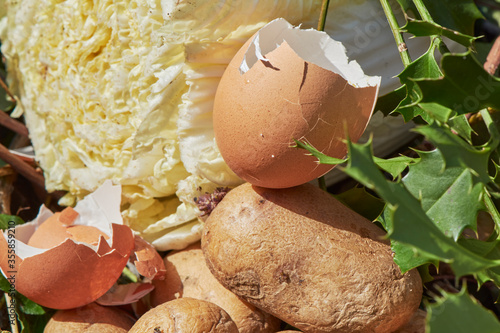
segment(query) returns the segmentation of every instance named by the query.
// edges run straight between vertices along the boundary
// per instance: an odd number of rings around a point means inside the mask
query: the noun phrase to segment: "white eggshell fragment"
[[[342,44],[331,39],[326,33],[311,29],[303,30],[294,27],[283,19],[277,19],[262,28],[239,50],[223,74],[215,96],[213,117],[216,142],[226,163],[241,178],[257,186],[273,188],[284,188],[303,184],[320,176],[332,169],[332,165],[319,165],[314,157],[308,155],[307,151],[295,148],[295,140],[305,141],[329,156],[343,158],[348,151],[344,141],[348,136],[353,141],[357,141],[365,129],[374,109],[381,77],[365,75],[359,65],[353,61],[349,62]]]

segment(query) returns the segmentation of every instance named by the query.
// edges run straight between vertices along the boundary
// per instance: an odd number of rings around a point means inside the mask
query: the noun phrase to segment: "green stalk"
[[[328,12],[329,0],[323,0],[318,25],[317,31],[324,31],[325,24],[326,20],[327,12]]]
[[[489,144],[495,148],[500,144],[500,133],[490,114],[488,109],[482,109],[480,112],[481,115],[490,135],[490,140],[494,140]]]
[[[394,37],[396,43],[404,66],[406,67],[412,62],[405,42],[403,37],[398,23],[392,8],[388,0],[380,0],[383,9]]]
[[[416,8],[422,19],[423,20],[431,23],[435,23],[433,19],[422,0],[412,0]],[[441,36],[437,35],[433,35],[435,36],[431,36],[431,38],[435,38],[439,40],[439,50],[442,54],[451,52],[449,50],[442,40]]]
[[[485,189],[483,194],[484,198],[484,202],[488,212],[489,212],[497,228],[497,230],[500,230],[500,215],[492,199],[489,195],[488,191]]]
[[[126,267],[125,266],[122,272],[125,276],[133,282],[135,283],[138,282],[137,276],[133,273]]]
[[[329,4],[330,0],[323,0],[317,29],[319,31],[324,31]],[[325,180],[324,176],[322,176],[318,178],[318,182],[319,186],[322,190],[327,191],[326,181]]]
[[[422,19],[423,20],[431,23],[435,23],[432,18],[430,14],[427,9],[422,0],[413,0],[413,2]]]

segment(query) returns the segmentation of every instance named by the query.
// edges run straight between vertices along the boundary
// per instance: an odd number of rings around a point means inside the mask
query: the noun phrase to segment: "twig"
[[[11,318],[10,323],[12,332],[10,333],[19,333],[19,330],[17,320],[15,317],[13,320]],[[4,293],[6,302],[8,307],[11,304],[13,304],[10,296],[8,293]]]
[[[494,75],[497,69],[500,64],[500,36],[496,38],[494,43],[488,54],[486,61],[483,66],[484,68],[489,74]]]
[[[0,86],[4,89],[7,94],[12,100],[14,102],[16,102],[16,98],[15,97],[11,92],[7,85],[1,77],[0,78]]]
[[[33,168],[23,161],[18,157],[13,154],[4,146],[0,144],[0,159],[11,165],[15,170],[36,185],[44,189],[45,189],[45,182],[44,177]]]
[[[1,125],[23,136],[28,137],[29,133],[27,128],[24,124],[19,121],[16,120],[8,115],[4,112],[0,110],[0,125]]]
[[[324,31],[325,24],[328,10],[329,4],[329,0],[323,0],[321,10],[320,17],[317,30],[320,31]]]
[[[412,62],[405,42],[403,37],[398,23],[391,6],[388,0],[380,0],[383,9],[387,19],[395,40],[404,66],[406,67]]]

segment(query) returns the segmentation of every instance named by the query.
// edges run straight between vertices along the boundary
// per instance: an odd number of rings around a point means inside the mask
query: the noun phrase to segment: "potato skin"
[[[221,285],[213,276],[206,265],[205,259],[202,252],[200,241],[186,248],[186,249],[169,253],[164,259],[166,270],[166,275],[164,280],[158,280],[152,281],[156,288],[150,293],[150,298],[152,306],[156,306],[168,301],[178,298],[185,297],[189,297],[208,301],[216,304],[225,310],[231,317],[238,327],[240,333],[274,333],[280,328],[281,320],[276,318],[241,299]]]
[[[213,303],[186,297],[170,301],[151,309],[139,318],[139,319],[130,330],[129,333],[147,333],[151,332],[174,333],[180,332],[201,333],[238,333],[237,327],[228,314],[221,308]]]
[[[422,282],[416,269],[403,274],[393,260],[389,243],[382,239],[386,233],[374,224],[344,206],[329,194],[309,184],[286,189],[264,189],[246,183],[230,191],[207,219],[202,237],[202,247],[208,267],[221,284],[250,303],[272,314],[304,332],[392,333],[407,322],[417,309],[422,296]]]
[[[426,327],[426,320],[427,314],[424,310],[418,309],[412,317],[409,322],[395,332],[393,333],[425,333]]]
[[[127,333],[129,329],[133,326],[135,320],[125,312],[115,307],[107,307],[101,306],[96,303],[92,303],[79,308],[67,310],[59,310],[54,314],[45,327],[44,333],[78,333],[82,332],[91,333]]]

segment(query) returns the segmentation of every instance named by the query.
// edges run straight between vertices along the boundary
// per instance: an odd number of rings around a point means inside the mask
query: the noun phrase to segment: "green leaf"
[[[372,221],[376,219],[379,216],[383,209],[385,204],[382,200],[374,196],[367,192],[364,188],[360,187],[355,187],[342,193],[334,196],[338,200],[355,211],[369,220]]]
[[[473,332],[490,333],[496,333],[500,332],[500,324],[495,315],[483,307],[465,291],[465,287],[457,294],[453,294],[442,291],[443,297],[437,299],[436,304],[427,305],[428,317],[427,315],[428,324],[427,322],[428,333],[469,333]]]
[[[468,35],[443,27],[438,24],[430,22],[418,20],[409,20],[401,29],[406,32],[410,33],[417,37],[433,36],[434,35],[440,36],[444,36],[458,43],[467,47],[471,46],[473,41],[478,38]]]
[[[449,29],[458,31],[460,33],[473,36],[474,34],[474,24],[476,20],[484,17],[478,9],[473,0],[422,0],[433,19],[436,23]]]
[[[0,274],[0,290],[5,293],[8,293],[10,290],[11,285],[9,281],[7,279],[3,274]]]
[[[500,109],[500,79],[492,76],[484,70],[482,64],[477,61],[470,52],[458,54],[444,54],[442,60],[442,70],[444,75],[439,78],[423,79],[416,77],[411,77],[421,90],[422,98],[418,103],[435,103],[454,111],[458,114],[464,114],[478,111],[487,107],[491,107],[495,109]]]
[[[442,76],[441,70],[435,59],[434,54],[436,49],[439,45],[438,40],[433,40],[428,50],[421,56],[405,68],[398,76],[406,91],[406,94],[394,111],[402,114],[406,122],[407,122],[418,116],[420,116],[429,123],[431,120],[423,108],[418,104],[422,99],[422,92],[419,86],[413,80],[432,79],[436,79]],[[398,96],[402,96],[402,93],[398,91]]]
[[[44,308],[36,303],[32,301],[23,295],[17,292],[16,296],[16,300],[18,304],[21,311],[26,314],[31,315],[44,315],[46,312]]]
[[[474,131],[465,115],[460,115],[452,118],[448,120],[448,123],[452,129],[470,144],[472,144],[472,133],[474,133]]]
[[[382,96],[378,97],[376,105],[374,110],[379,110],[386,116],[387,116],[394,112],[407,95],[407,87],[403,85],[403,86],[399,87],[395,90]]]
[[[44,333],[44,329],[52,314],[40,315],[29,315],[22,313],[18,313],[18,318],[21,325],[21,333]]]
[[[346,162],[346,160],[344,159],[340,159],[332,157],[329,156],[319,151],[308,143],[296,140],[295,141],[296,145],[295,147],[304,149],[308,150],[310,154],[318,159],[319,163],[324,164],[336,165],[339,164]]]
[[[394,179],[398,177],[409,165],[415,161],[415,159],[410,157],[404,156],[399,156],[392,158],[388,159],[384,159],[376,157],[374,157],[374,162],[383,170],[389,173]]]
[[[0,214],[0,229],[3,230],[14,227],[15,225],[19,225],[24,223],[24,222],[20,217],[12,215]]]
[[[363,145],[355,144],[349,141],[349,162],[344,171],[353,178],[374,191],[387,202],[386,213],[390,215],[389,222],[386,226],[390,239],[413,246],[425,257],[448,262],[458,276],[480,272],[488,268],[500,265],[500,260],[487,260],[460,246],[440,230],[425,213],[419,202],[401,183],[397,183],[386,180],[380,172],[372,159],[371,147],[370,143]]]
[[[476,231],[476,218],[479,210],[484,209],[482,202],[483,183],[473,184],[473,176],[468,169],[463,167],[457,167],[445,168],[445,162],[439,150],[434,150],[430,152],[418,152],[421,158],[419,162],[410,166],[408,174],[401,180],[409,192],[421,202],[422,208],[434,223],[444,234],[452,237],[456,240],[467,226]]]
[[[407,168],[410,163],[412,163],[414,159],[406,156],[400,156],[395,158],[387,159],[377,158],[375,157],[374,161],[380,168],[389,173],[395,178],[405,169]],[[308,150],[311,155],[317,158],[319,163],[322,164],[336,165],[344,163],[348,160],[346,159],[339,159],[331,157],[319,151],[308,143],[299,141],[296,140],[296,147]]]
[[[491,181],[488,171],[488,166],[490,155],[496,147],[497,143],[493,142],[489,145],[477,148],[464,141],[454,134],[447,128],[438,126],[436,123],[431,125],[423,126],[415,129],[418,133],[422,134],[439,149],[444,158],[446,167],[448,168],[455,167],[464,167],[468,168],[486,184]]]

